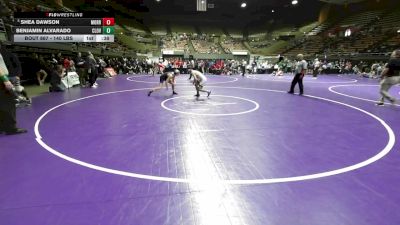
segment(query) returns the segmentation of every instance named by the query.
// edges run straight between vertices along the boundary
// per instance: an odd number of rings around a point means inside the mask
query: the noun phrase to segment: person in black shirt
[[[57,60],[57,64],[59,65],[63,65],[64,63],[64,57],[63,59],[62,55],[60,51],[57,55],[56,60]]]
[[[381,106],[384,105],[384,100],[386,99],[390,101],[392,105],[396,102],[395,98],[389,95],[388,91],[393,85],[400,84],[400,49],[398,49],[393,52],[389,61],[386,65],[381,75],[380,90],[381,98],[377,105]]]
[[[87,72],[85,68],[85,60],[82,56],[80,52],[78,52],[77,57],[75,59],[76,69],[79,76],[79,78],[81,86],[85,86],[86,85],[87,77]]]
[[[57,65],[55,70],[52,71],[50,83],[52,85],[49,87],[49,91],[52,92],[60,92],[65,91],[65,87],[64,86],[61,82],[61,80],[65,73],[65,70],[62,65]]]
[[[36,53],[33,53],[31,58],[28,63],[29,65],[30,71],[34,73],[38,82],[38,83],[41,87],[44,83],[47,76],[47,72],[43,69],[44,66],[39,57]]]
[[[18,128],[16,125],[16,113],[15,96],[12,94],[15,88],[8,78],[8,70],[6,65],[1,54],[0,55],[0,133],[4,133],[7,135],[11,135],[15,134],[26,133],[27,131],[26,129]]]
[[[15,97],[20,100],[23,100],[23,102],[29,104],[31,103],[31,99],[29,98],[27,93],[24,89],[24,88],[21,84],[20,78],[22,75],[22,70],[21,63],[17,55],[11,52],[3,46],[0,45],[0,52],[3,57],[3,59],[8,70],[8,78],[13,85],[15,89]],[[22,97],[24,98],[20,98],[20,95],[24,96]]]

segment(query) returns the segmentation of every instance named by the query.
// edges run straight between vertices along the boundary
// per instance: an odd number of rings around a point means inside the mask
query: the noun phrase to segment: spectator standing
[[[85,68],[85,60],[82,58],[81,53],[82,52],[78,52],[77,57],[75,59],[76,68],[79,78],[79,79],[81,86],[85,86],[86,85],[87,75],[87,70]]]
[[[95,88],[98,86],[96,82],[98,74],[97,67],[96,68],[97,63],[92,53],[90,52],[88,52],[88,55],[86,59],[86,66],[89,76],[89,87],[94,88]]]

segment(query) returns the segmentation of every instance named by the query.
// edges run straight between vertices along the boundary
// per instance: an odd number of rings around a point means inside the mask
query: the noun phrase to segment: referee
[[[2,56],[0,53],[0,133],[4,133],[8,135],[18,134],[27,132],[27,130],[16,127],[16,104],[14,95],[12,94],[14,87],[8,78],[8,71]]]
[[[290,90],[287,92],[294,95],[294,89],[297,83],[299,84],[300,93],[298,94],[303,95],[304,92],[303,87],[303,78],[305,73],[307,69],[307,63],[304,59],[304,57],[302,54],[298,54],[297,56],[298,62],[297,60],[295,71],[296,73],[291,84]]]
[[[400,49],[398,49],[393,52],[389,61],[386,65],[381,75],[380,90],[381,98],[377,105],[381,106],[384,105],[384,100],[387,99],[391,104],[395,104],[396,100],[395,98],[389,95],[389,89],[393,86],[397,84],[400,84]]]

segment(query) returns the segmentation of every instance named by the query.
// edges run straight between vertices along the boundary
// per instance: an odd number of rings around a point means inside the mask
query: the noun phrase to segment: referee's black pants
[[[11,132],[17,129],[16,124],[16,114],[15,97],[11,94],[6,92],[2,89],[0,89],[0,131]]]
[[[292,94],[294,91],[294,89],[297,83],[299,84],[300,94],[303,94],[304,93],[303,86],[303,79],[304,75],[300,73],[299,73],[295,75],[291,84],[290,91]]]
[[[95,69],[92,69],[90,74],[89,75],[89,85],[92,86],[93,86],[93,85],[96,81],[98,76],[98,72],[96,67]]]

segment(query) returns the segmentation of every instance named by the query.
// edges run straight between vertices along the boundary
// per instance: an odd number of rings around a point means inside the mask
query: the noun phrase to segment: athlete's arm
[[[382,79],[387,76],[387,75],[389,71],[389,64],[386,64],[384,69],[381,74],[381,79]]]
[[[7,90],[11,90],[13,87],[12,83],[10,82],[8,78],[8,74],[5,68],[6,68],[5,62],[2,59],[0,63],[4,66],[0,66],[0,83],[1,81]]]
[[[197,74],[193,74],[194,78],[194,81],[199,82],[199,80],[200,80],[198,75]]]
[[[381,76],[382,79],[386,77],[388,73],[389,69],[390,68],[386,68],[382,71]]]

